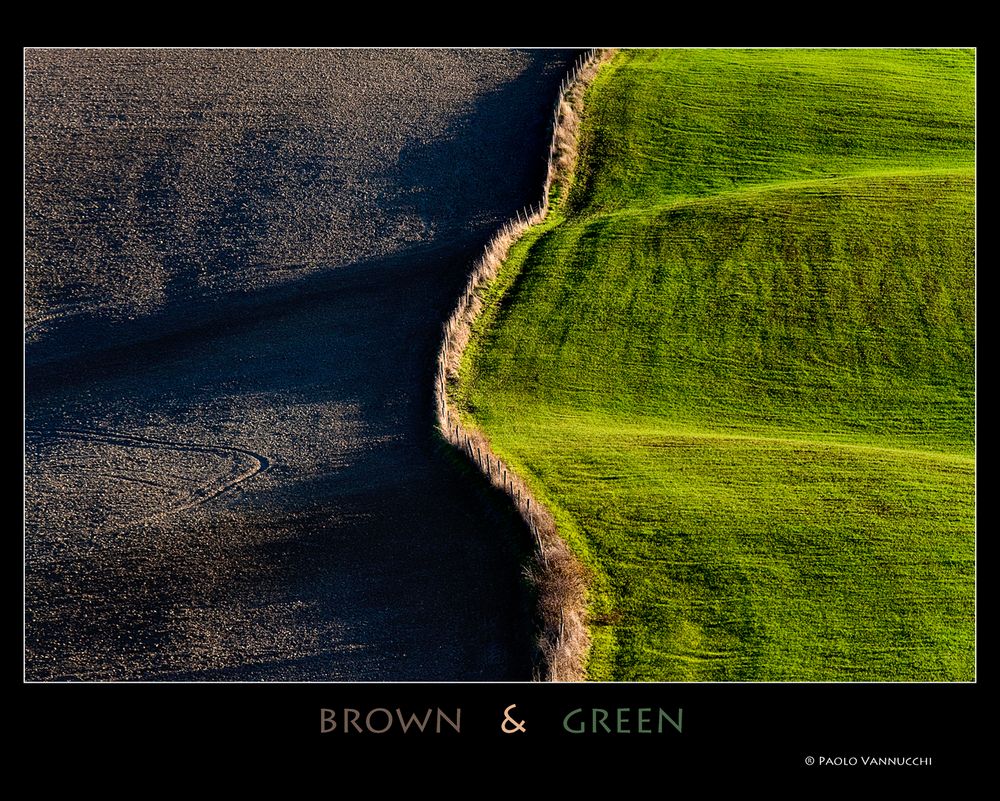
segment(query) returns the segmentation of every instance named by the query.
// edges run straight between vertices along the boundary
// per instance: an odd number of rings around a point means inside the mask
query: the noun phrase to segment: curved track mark
[[[32,435],[79,439],[86,441],[94,441],[160,450],[207,453],[215,455],[229,456],[236,454],[250,459],[254,466],[237,474],[231,479],[209,488],[199,487],[193,490],[191,500],[162,510],[134,521],[99,529],[106,532],[112,532],[149,523],[203,504],[217,497],[253,477],[269,469],[270,460],[265,456],[243,448],[157,439],[90,429],[79,429],[50,428],[46,429],[25,429],[26,437]]]

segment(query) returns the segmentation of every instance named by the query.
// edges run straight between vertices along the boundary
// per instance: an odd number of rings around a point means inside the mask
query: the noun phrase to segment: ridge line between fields
[[[531,494],[526,482],[496,455],[485,435],[471,424],[462,421],[448,390],[457,385],[462,357],[471,337],[472,326],[486,307],[480,295],[496,277],[512,246],[528,229],[545,221],[550,210],[549,197],[554,185],[568,191],[577,154],[579,122],[584,92],[597,73],[599,66],[614,54],[614,50],[594,49],[582,54],[561,83],[553,114],[553,131],[541,201],[522,210],[502,225],[474,264],[465,290],[445,324],[437,360],[434,391],[437,428],[446,441],[463,453],[490,483],[509,497],[536,542],[533,559],[525,571],[537,594],[537,611],[540,622],[535,679],[552,681],[581,680],[586,676],[585,665],[590,643],[586,622],[587,581],[585,568],[559,534],[552,513]]]

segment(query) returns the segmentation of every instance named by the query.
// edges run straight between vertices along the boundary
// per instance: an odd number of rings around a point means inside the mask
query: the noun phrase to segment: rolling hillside
[[[974,412],[975,316],[974,55],[964,51],[679,51],[622,52],[599,74],[588,94],[576,176],[557,209],[518,244],[495,285],[465,358],[458,400],[504,459],[517,468],[552,511],[566,539],[592,572],[590,678],[621,680],[971,680],[974,676]]]

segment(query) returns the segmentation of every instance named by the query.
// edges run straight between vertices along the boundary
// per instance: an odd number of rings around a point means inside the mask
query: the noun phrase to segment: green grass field
[[[464,360],[456,401],[553,512],[563,536],[592,572],[590,678],[605,680],[967,680],[974,679],[974,55],[964,51],[680,51],[620,52],[589,89],[575,181],[547,219],[518,242],[494,285]]]

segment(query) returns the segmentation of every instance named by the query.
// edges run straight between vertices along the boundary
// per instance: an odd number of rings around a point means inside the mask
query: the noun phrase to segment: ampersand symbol
[[[516,704],[512,704],[504,710],[504,719],[501,724],[501,729],[503,733],[508,734],[526,731],[525,720],[517,721],[510,717],[510,713],[516,706]]]

